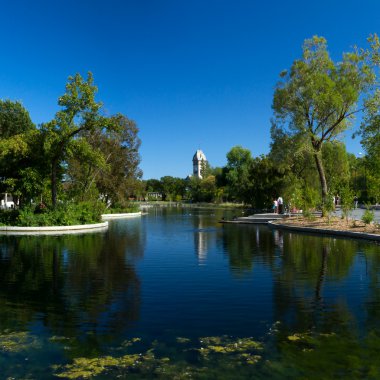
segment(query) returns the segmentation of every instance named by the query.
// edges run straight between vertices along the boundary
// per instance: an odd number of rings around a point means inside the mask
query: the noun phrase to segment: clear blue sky
[[[380,2],[376,0],[358,1],[322,0],[311,2],[303,0],[259,0],[107,0],[44,0],[1,0],[1,22],[0,99],[20,100],[29,111],[34,123],[49,121],[58,109],[57,98],[63,94],[68,75],[92,71],[99,90],[98,99],[102,101],[108,114],[120,112],[135,120],[140,128],[142,167],[145,179],[168,175],[184,177],[192,171],[191,159],[196,149],[203,149],[212,167],[226,164],[226,153],[235,145],[241,145],[251,150],[254,157],[269,151],[271,106],[274,87],[281,71],[289,67],[294,59],[300,57],[303,40],[316,34],[326,37],[333,57],[339,61],[342,52],[355,45],[364,46],[368,34],[380,31]],[[348,150],[356,154],[361,151],[359,140],[351,140],[349,131],[346,141]]]

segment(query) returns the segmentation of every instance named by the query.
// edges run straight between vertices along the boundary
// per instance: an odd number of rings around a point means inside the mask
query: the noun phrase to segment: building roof
[[[193,161],[207,161],[206,157],[202,150],[197,150],[193,157]]]

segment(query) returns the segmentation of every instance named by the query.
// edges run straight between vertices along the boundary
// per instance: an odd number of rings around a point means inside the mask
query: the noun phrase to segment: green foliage
[[[104,127],[88,130],[82,130],[78,135],[81,139],[85,140],[87,144],[77,144],[75,155],[71,155],[68,160],[68,173],[71,183],[71,192],[82,200],[97,199],[96,193],[101,194],[106,202],[117,203],[138,193],[138,179],[143,175],[138,166],[140,162],[140,157],[138,152],[141,142],[137,135],[139,131],[135,122],[120,114],[109,117],[102,117],[101,121]]]
[[[18,216],[19,212],[18,210],[12,209],[10,210],[0,210],[0,225],[16,225],[14,224]]]
[[[77,138],[80,132],[86,131],[91,132],[104,127],[104,119],[98,114],[102,104],[95,101],[95,94],[97,89],[93,82],[92,74],[88,73],[86,81],[78,73],[73,77],[69,76],[66,91],[58,100],[58,104],[63,108],[57,112],[54,119],[48,123],[42,125],[41,130],[43,138],[43,145],[45,154],[50,166],[51,190],[52,204],[55,208],[57,201],[57,187],[63,175],[62,164],[79,149],[91,151],[83,146],[89,144],[85,139]]]
[[[226,178],[228,189],[229,199],[250,204],[251,197],[250,193],[252,188],[252,184],[250,178],[250,173],[252,162],[251,151],[240,146],[234,146],[227,154]]]
[[[364,211],[364,212],[361,219],[365,224],[371,224],[374,220],[374,216],[375,218],[374,212],[368,208]]]
[[[165,176],[160,178],[159,185],[153,182],[158,180],[149,180],[150,186],[156,186],[153,190],[162,193],[163,197],[163,200],[167,200],[172,201],[176,200],[177,196],[180,196],[181,198],[185,197],[187,184],[186,180],[176,177],[169,176]]]
[[[40,144],[39,133],[35,126],[31,120],[29,114],[19,102],[13,102],[9,100],[3,101],[0,100],[0,192],[9,192],[19,199],[21,203],[26,202],[40,194],[46,174],[44,170],[44,158],[41,154],[42,150]]]
[[[47,201],[47,190],[51,192],[51,204],[54,208],[59,201],[72,200],[77,202],[88,201],[96,201],[101,195],[107,203],[121,201],[134,193],[138,188],[136,180],[143,175],[138,167],[140,160],[138,152],[141,140],[137,137],[138,129],[133,121],[120,113],[106,118],[100,114],[101,104],[94,99],[97,90],[90,72],[85,80],[80,74],[69,77],[65,92],[57,101],[61,108],[50,122],[42,124],[38,130],[30,119],[29,114],[19,102],[0,101],[0,192],[12,193],[22,206],[38,199]],[[20,215],[31,223],[28,211],[24,210]],[[45,219],[38,222],[45,225]],[[65,224],[71,222],[62,220]]]
[[[354,194],[353,192],[347,184],[346,186],[340,189],[341,205],[342,214],[345,218],[347,223],[351,212],[354,206]]]
[[[0,135],[1,139],[6,139],[14,136],[23,134],[29,131],[34,129],[34,125],[31,120],[28,112],[19,101],[14,102],[10,100],[0,100]]]
[[[60,203],[55,209],[50,209],[45,206],[41,208],[41,205],[33,205],[25,207],[19,210],[5,211],[0,213],[0,223],[5,225],[33,227],[34,226],[61,226],[76,225],[98,223],[101,221],[101,216],[105,208],[103,202],[82,202],[77,204],[71,203]]]
[[[213,202],[215,198],[216,194],[216,185],[214,176],[210,175],[210,176],[201,179],[196,177],[191,177],[188,183],[188,187],[189,197],[193,202]]]
[[[329,225],[331,220],[331,215],[332,213],[335,209],[334,197],[330,192],[322,206],[322,216],[327,216],[328,220]]]
[[[104,213],[113,213],[111,214],[118,213],[132,213],[139,212],[140,208],[139,204],[131,202],[124,202],[120,203],[116,203],[112,205],[112,207],[106,209]]]
[[[366,60],[366,55],[359,51],[344,54],[340,63],[334,63],[327,52],[327,41],[322,37],[315,36],[311,39],[305,40],[302,58],[294,61],[290,70],[282,75],[274,93],[273,106],[277,124],[283,127],[290,138],[311,154],[315,162],[321,188],[323,201],[327,200],[329,187],[327,182],[323,157],[323,145],[337,138],[351,124],[353,116],[362,110],[358,103],[372,88],[375,78],[373,70]]]
[[[350,175],[349,157],[344,143],[337,141],[329,142],[331,141],[327,141],[323,145],[322,152],[323,164],[325,169],[326,179],[329,185],[330,192],[335,193],[340,193],[340,188],[344,187],[349,183]]]

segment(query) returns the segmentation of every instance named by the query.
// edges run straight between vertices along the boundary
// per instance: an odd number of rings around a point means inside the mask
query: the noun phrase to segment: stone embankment
[[[267,213],[263,213],[261,214],[255,214],[250,216],[244,217],[235,217],[231,220],[225,220],[223,219],[219,221],[222,223],[243,224],[266,224],[271,221],[276,220],[280,220],[288,215],[283,214]]]
[[[108,220],[136,217],[143,215],[140,211],[136,213],[108,214],[103,214],[102,217],[103,222],[99,223],[91,224],[78,225],[64,226],[52,226],[30,227],[6,226],[0,226],[0,235],[52,235],[75,234],[79,234],[95,232],[101,232],[107,230],[108,226]]]
[[[347,227],[341,228],[334,228],[334,223],[330,226],[321,226],[316,223],[308,225],[303,225],[300,222],[303,218],[302,214],[283,214],[266,213],[262,214],[256,214],[245,217],[235,217],[231,220],[221,220],[220,223],[231,224],[266,224],[270,227],[308,233],[346,237],[380,241],[380,234],[366,231],[357,231],[351,230]],[[301,217],[301,219],[295,218],[289,218],[293,216]],[[318,213],[319,217],[320,213]]]
[[[3,226],[0,227],[0,234],[13,235],[49,235],[81,233],[85,233],[102,231],[108,229],[108,221],[100,223],[83,225],[61,226],[54,226],[32,227]]]

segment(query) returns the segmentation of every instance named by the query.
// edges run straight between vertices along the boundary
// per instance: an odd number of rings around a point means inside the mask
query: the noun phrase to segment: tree
[[[40,135],[30,117],[28,112],[20,103],[9,100],[0,101],[0,192],[10,192],[21,202],[29,200],[41,193],[43,188],[45,175],[44,162],[41,147]]]
[[[334,140],[349,126],[355,114],[363,110],[365,102],[359,108],[358,103],[371,91],[374,81],[374,74],[364,55],[359,52],[345,53],[341,62],[334,63],[328,53],[326,40],[322,37],[315,36],[305,41],[303,48],[303,54],[302,59],[296,60],[289,71],[283,72],[281,76],[282,80],[277,84],[272,105],[277,121],[287,132],[291,136],[303,142],[312,155],[317,169],[322,192],[322,198],[324,203],[328,195],[328,186],[322,156],[322,148],[325,142]]]
[[[227,154],[226,177],[227,184],[229,189],[229,194],[231,198],[240,201],[248,203],[250,202],[251,181],[250,180],[250,170],[252,163],[252,159],[251,152],[247,149],[240,146],[234,146]]]
[[[250,176],[251,190],[249,194],[249,203],[256,208],[267,208],[272,206],[274,198],[282,194],[279,189],[283,180],[283,173],[281,168],[277,167],[273,161],[269,157],[262,155],[262,156],[254,158],[250,170]]]
[[[380,152],[380,94],[379,83],[376,83],[377,86],[371,97],[365,98],[365,114],[358,133],[361,137],[361,143],[366,151],[368,156],[372,158],[377,158],[376,162],[379,162]],[[367,49],[364,53],[368,58],[371,64],[373,70],[378,70],[380,67],[380,41],[378,36],[375,34],[369,37],[370,49]]]
[[[27,110],[23,107],[21,103],[17,101],[5,100],[0,100],[0,135],[1,139],[6,139],[12,137],[16,135],[20,135],[32,130],[35,129],[35,126],[31,120],[30,116]]]
[[[86,131],[90,132],[104,127],[104,119],[98,114],[102,104],[95,101],[95,94],[97,90],[93,83],[93,75],[89,72],[86,80],[83,79],[80,74],[68,78],[65,94],[58,99],[58,105],[64,108],[57,112],[54,119],[48,123],[42,125],[41,129],[43,136],[43,141],[45,153],[50,165],[51,197],[52,206],[55,207],[57,200],[57,188],[59,181],[63,174],[62,165],[80,146],[83,148],[88,144],[85,139],[77,138],[80,133]]]
[[[82,197],[101,194],[107,203],[110,201],[113,203],[124,203],[126,196],[130,196],[136,191],[136,185],[135,181],[141,177],[142,173],[139,167],[140,160],[139,149],[141,142],[138,136],[138,129],[134,121],[121,114],[118,114],[107,118],[103,118],[103,124],[107,128],[82,131],[79,136],[88,143],[78,146],[76,155],[68,159],[68,173],[74,192]]]

